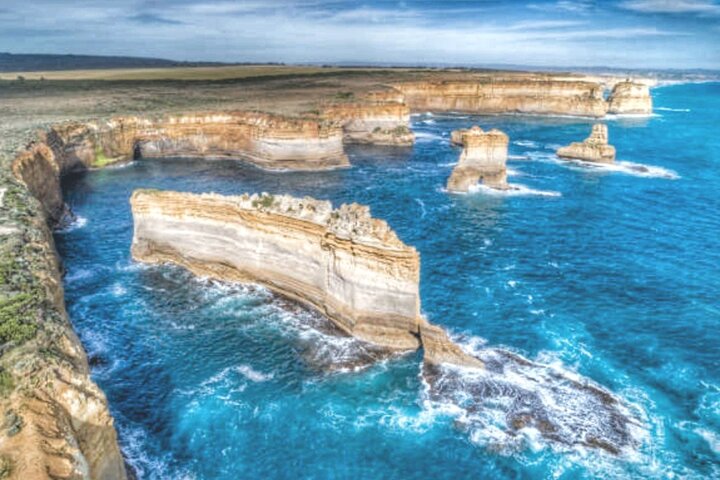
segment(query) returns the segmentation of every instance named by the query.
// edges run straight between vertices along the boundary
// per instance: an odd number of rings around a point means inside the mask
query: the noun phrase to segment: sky
[[[703,68],[720,69],[720,0],[443,0],[364,1],[262,0],[0,0],[0,51],[15,53],[61,53],[155,57],[193,61],[314,63],[362,63],[412,65],[517,65],[568,67]]]

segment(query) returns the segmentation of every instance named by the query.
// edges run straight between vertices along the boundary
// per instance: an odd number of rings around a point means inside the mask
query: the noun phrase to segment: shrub
[[[29,293],[21,293],[7,299],[0,301],[0,341],[2,344],[9,342],[21,343],[33,337],[37,330],[37,325],[32,324],[35,304],[33,294]]]

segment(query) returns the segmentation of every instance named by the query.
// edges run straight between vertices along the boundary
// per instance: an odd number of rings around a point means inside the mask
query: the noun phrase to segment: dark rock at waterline
[[[429,386],[427,393],[429,400],[441,403],[454,403],[466,412],[455,423],[456,428],[470,432],[476,432],[475,438],[482,437],[483,429],[493,425],[503,431],[504,439],[489,444],[488,448],[499,451],[517,449],[523,442],[527,429],[535,429],[547,443],[566,448],[588,447],[616,455],[637,446],[638,441],[632,436],[631,428],[640,424],[613,394],[587,380],[577,379],[570,373],[535,363],[513,353],[498,349],[485,349],[478,355],[488,368],[477,372],[440,365],[423,365],[422,377]],[[503,425],[496,425],[498,418],[504,419]]]

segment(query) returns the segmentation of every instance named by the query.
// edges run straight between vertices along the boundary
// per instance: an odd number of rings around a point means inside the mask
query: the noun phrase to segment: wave
[[[324,316],[297,303],[274,294],[268,289],[259,285],[228,282],[205,278],[194,278],[206,288],[205,295],[215,303],[214,307],[222,311],[238,307],[232,303],[239,301],[245,305],[250,302],[262,308],[262,313],[254,316],[259,320],[248,328],[266,328],[273,323],[281,335],[287,337],[304,363],[313,369],[325,373],[348,372],[361,370],[384,360],[396,357],[398,353],[386,350],[345,334]],[[257,378],[250,370],[242,369],[237,372]]]
[[[269,380],[274,377],[274,373],[265,374],[254,370],[251,366],[247,365],[241,365],[235,368],[235,370],[249,380],[256,382],[264,382]]]
[[[649,436],[648,430],[639,419],[645,416],[639,406],[629,404],[594,382],[558,364],[548,365],[531,361],[507,350],[485,347],[484,342],[460,340],[459,345],[485,363],[485,369],[471,369],[444,365],[440,366],[424,365],[422,369],[423,379],[426,383],[425,399],[431,403],[451,404],[459,409],[455,423],[476,444],[502,454],[511,454],[528,449],[537,451],[547,447],[560,451],[601,451],[613,454],[633,455]]]
[[[438,140],[442,141],[446,140],[440,135],[436,134],[427,132],[416,131],[414,132],[416,141],[438,141]]]
[[[540,146],[535,141],[527,140],[518,140],[511,142],[515,145],[523,147],[533,148],[537,148]]]
[[[561,196],[560,192],[533,189],[521,184],[510,184],[508,189],[503,190],[491,188],[480,184],[481,185],[474,186],[470,188],[468,193],[480,193],[492,196],[534,196],[557,197]]]
[[[673,112],[691,112],[691,109],[685,108],[680,108],[660,107],[656,107],[655,110]]]
[[[420,199],[417,198],[413,199],[417,202],[420,207],[421,211],[421,219],[425,217],[427,213],[426,208],[424,202]]]
[[[619,160],[611,164],[607,164],[585,161],[577,159],[562,159],[554,154],[538,152],[530,152],[529,155],[530,160],[552,163],[562,165],[568,167],[586,170],[594,170],[600,172],[612,172],[621,173],[634,176],[653,178],[662,178],[674,180],[681,178],[677,172],[662,167]]]
[[[561,162],[569,162],[585,169],[621,173],[633,176],[652,178],[661,178],[675,180],[681,178],[678,174],[672,170],[661,167],[625,161],[617,161],[612,164],[602,164],[577,160],[558,160]]]
[[[139,480],[149,478],[161,480],[167,480],[180,478],[185,479],[194,478],[187,472],[171,472],[169,455],[165,458],[153,458],[147,452],[148,434],[143,428],[137,427],[123,427],[120,421],[118,424],[118,431],[121,449],[123,456],[135,477]]]
[[[60,234],[64,234],[80,229],[84,228],[88,222],[87,218],[79,215],[74,215],[68,219],[67,223],[63,222],[60,227],[55,230],[55,233]]]
[[[634,119],[642,119],[659,118],[663,116],[656,113],[633,113],[635,114],[628,113],[623,114],[608,114],[603,118],[606,120],[611,120]]]

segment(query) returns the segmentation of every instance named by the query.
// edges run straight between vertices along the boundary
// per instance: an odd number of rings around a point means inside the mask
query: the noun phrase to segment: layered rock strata
[[[131,199],[134,220],[133,259],[151,263],[171,262],[182,266],[197,274],[235,281],[248,281],[261,284],[320,312],[347,334],[375,345],[392,350],[412,350],[426,344],[425,357],[427,362],[479,367],[483,364],[465,353],[450,340],[441,328],[429,325],[420,313],[419,282],[420,263],[417,251],[401,242],[386,222],[371,217],[368,207],[352,204],[333,209],[329,202],[285,196],[257,195],[229,196],[138,190]]]
[[[614,147],[608,143],[608,133],[607,126],[603,124],[594,124],[591,133],[583,142],[574,142],[568,146],[562,147],[557,150],[557,155],[562,158],[576,159],[590,162],[605,163],[614,163],[616,152]]]
[[[644,84],[627,81],[617,83],[613,88],[609,100],[609,107],[608,112],[612,114],[648,115],[652,113],[652,100],[648,86]]]
[[[343,147],[343,131],[339,125],[324,121],[287,118],[257,112],[234,112],[167,116],[162,118],[120,117],[107,121],[85,122],[71,122],[54,126],[44,132],[17,156],[12,166],[15,176],[25,183],[36,198],[40,199],[51,221],[58,221],[64,211],[59,181],[61,175],[73,170],[104,166],[116,162],[135,158],[180,157],[229,158],[243,160],[268,170],[325,170],[350,166]]]
[[[468,192],[470,188],[480,183],[491,188],[502,189],[508,188],[506,164],[509,139],[507,135],[498,130],[483,131],[480,127],[475,126],[470,129],[459,130],[452,132],[451,142],[464,146],[458,162],[453,170],[447,184],[447,191],[459,193]]]
[[[499,80],[488,78],[475,81],[433,81],[398,83],[393,86],[404,94],[405,100],[413,111],[448,111],[497,114],[506,113],[518,113],[548,115],[565,115],[601,117],[607,113],[608,107],[603,97],[603,87],[598,83],[579,81],[566,81],[527,79],[528,80],[512,79]]]
[[[408,106],[402,102],[388,101],[380,101],[376,102],[352,103],[337,104],[328,106],[320,113],[323,117],[342,125],[346,142],[382,145],[405,146],[412,145],[414,141],[414,135],[410,129],[410,111]]]
[[[233,280],[256,282],[321,312],[345,332],[363,340],[393,349],[404,350],[417,348],[420,319],[419,283],[419,257],[416,250],[403,244],[385,222],[371,218],[368,208],[356,204],[344,205],[335,211],[329,202],[280,196],[244,196],[194,195],[171,192],[136,191],[131,200],[135,224],[132,254],[135,259],[152,263],[169,261],[182,265],[195,273]]]
[[[537,77],[525,78],[499,77],[487,77],[475,80],[449,81],[423,81],[399,83],[392,85],[403,94],[405,101],[413,111],[465,112],[488,114],[518,113],[523,114],[584,116],[600,118],[608,113],[621,114],[652,114],[652,103],[648,86],[644,84],[629,81],[617,83],[605,100],[606,87],[602,82],[592,81]]]

